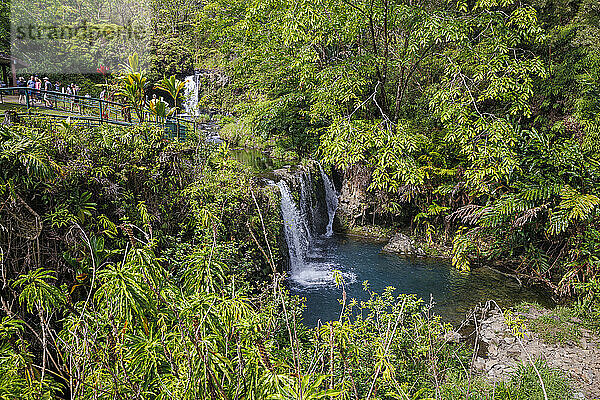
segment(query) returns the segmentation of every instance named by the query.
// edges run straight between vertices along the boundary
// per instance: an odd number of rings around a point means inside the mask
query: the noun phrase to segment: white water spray
[[[333,223],[338,204],[338,200],[336,191],[334,186],[332,182],[324,171],[320,163],[318,163],[325,190],[325,197],[328,215],[328,222],[326,230],[326,236],[333,236]]]
[[[186,114],[193,116],[198,116],[198,97],[199,75],[197,74],[186,77],[184,82],[185,84],[184,91],[185,89],[185,95],[184,106]]]
[[[289,253],[290,261],[290,268],[292,276],[303,268],[305,264],[305,258],[309,243],[309,235],[306,229],[306,224],[294,202],[289,188],[286,181],[282,180],[277,183],[281,194],[281,209],[284,227],[284,233]]]
[[[313,183],[309,173],[301,172],[300,176],[296,175],[299,185],[299,197],[300,205],[296,205],[288,185],[283,179],[276,184],[281,192],[281,211],[284,224],[284,234],[288,249],[290,262],[289,278],[292,284],[302,290],[311,290],[326,286],[335,285],[334,270],[339,270],[340,266],[332,260],[326,250],[332,239],[317,236],[315,226],[308,219],[317,220],[316,206],[312,188]],[[327,178],[322,180],[332,186],[324,189],[327,196],[333,196],[334,200],[330,199],[334,214],[337,200],[331,181]],[[356,277],[354,273],[347,271],[342,273],[346,283],[355,283]],[[328,226],[331,232],[331,221]],[[334,216],[330,214],[330,222]],[[311,230],[316,232],[312,235]],[[326,176],[322,170],[322,175]]]

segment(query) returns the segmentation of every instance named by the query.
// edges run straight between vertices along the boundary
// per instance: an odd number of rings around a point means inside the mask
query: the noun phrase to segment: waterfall
[[[300,172],[300,206],[301,216],[303,217],[306,230],[309,234],[309,239],[312,240],[318,229],[317,222],[318,218],[317,211],[317,206],[313,197],[312,178],[309,170]]]
[[[298,192],[297,205],[287,181],[282,179],[277,183],[269,182],[278,187],[281,195],[281,202],[280,206],[284,227],[284,235],[288,248],[290,264],[289,276],[290,283],[301,290],[310,290],[325,286],[335,286],[334,271],[339,270],[339,266],[331,257],[330,249],[336,244],[335,239],[329,238],[333,235],[331,227],[337,204],[336,192],[331,181],[321,168],[321,172],[323,179],[325,198],[319,198],[315,196],[318,192],[313,190],[314,182],[309,171],[301,170],[294,175],[292,179],[287,178],[294,189]],[[326,235],[318,231],[324,228],[318,221],[324,221],[324,215],[320,218],[318,209],[324,210],[323,203],[327,203],[327,210],[329,217]],[[347,283],[355,282],[357,276],[350,271],[346,271],[341,273]]]
[[[193,116],[198,116],[198,94],[199,78],[199,74],[195,73],[194,75],[188,76],[185,79],[185,95],[184,106],[186,114]]]
[[[336,191],[334,186],[332,182],[324,171],[320,163],[318,163],[325,190],[325,197],[328,215],[328,222],[326,230],[326,236],[333,236],[333,224],[334,218],[338,204],[338,200]]]
[[[297,272],[301,270],[305,264],[305,258],[309,243],[309,234],[306,229],[306,220],[301,215],[293,200],[291,192],[286,182],[282,180],[277,183],[281,194],[281,209],[284,227],[284,234],[289,252],[290,262],[290,268],[292,276]]]

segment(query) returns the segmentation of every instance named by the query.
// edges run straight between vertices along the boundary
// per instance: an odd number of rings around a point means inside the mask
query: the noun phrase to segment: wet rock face
[[[295,185],[296,183],[295,171],[292,171],[292,167],[290,166],[285,166],[282,168],[273,170],[273,174],[276,178],[278,180],[284,180],[290,184]]]
[[[421,248],[417,247],[411,238],[401,233],[397,233],[390,240],[386,246],[384,246],[383,251],[402,255],[413,256],[425,256],[425,252]]]
[[[326,204],[324,184],[320,173],[319,166],[315,161],[310,161],[302,165],[286,166],[279,169],[275,169],[272,173],[275,181],[285,181],[292,193],[296,206],[298,207],[310,230],[311,234],[324,234],[328,221],[328,212]]]
[[[367,206],[366,204],[368,199],[367,189],[371,181],[371,171],[366,167],[360,165],[356,165],[345,171],[338,201],[338,207],[336,215],[337,219],[337,225],[341,230],[354,226],[357,221],[364,217]]]

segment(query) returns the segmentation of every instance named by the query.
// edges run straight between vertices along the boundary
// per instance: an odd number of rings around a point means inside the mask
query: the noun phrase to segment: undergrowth
[[[448,400],[544,400],[544,390],[532,364],[520,364],[507,381],[502,381],[494,384],[489,383],[478,377],[469,382],[463,375],[452,375],[444,385],[442,389],[442,399]],[[569,382],[562,371],[549,367],[544,361],[536,361],[535,365],[538,370],[543,381],[548,400],[569,400],[574,399],[573,392]]]

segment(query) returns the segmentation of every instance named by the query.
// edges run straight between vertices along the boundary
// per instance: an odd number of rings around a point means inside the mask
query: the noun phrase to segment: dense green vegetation
[[[217,66],[232,79],[209,99],[219,107],[234,110],[239,117],[236,126],[225,130],[242,143],[262,143],[244,137],[256,137],[302,155],[315,154],[338,170],[349,171],[359,166],[367,171],[369,197],[357,211],[363,218],[347,221],[351,225],[364,220],[407,227],[430,240],[452,243],[455,266],[466,271],[474,260],[502,260],[504,267],[565,294],[584,291],[592,298],[598,293],[599,197],[598,163],[600,50],[598,43],[600,12],[596,0],[535,0],[528,2],[488,0],[466,1],[270,1],[210,1],[195,17],[197,55],[196,67]]]
[[[61,378],[69,371],[78,398],[95,386],[107,392],[101,377],[109,378],[113,364],[107,359],[107,371],[96,370],[98,350],[87,346],[105,346],[103,351],[114,351],[115,341],[132,340],[138,333],[151,341],[172,338],[178,320],[172,313],[186,315],[186,332],[207,316],[203,306],[226,298],[231,312],[249,312],[250,306],[244,296],[257,292],[272,265],[280,265],[279,252],[273,252],[268,261],[261,253],[263,248],[274,248],[280,221],[277,198],[269,198],[255,187],[249,174],[242,167],[211,154],[195,141],[180,144],[164,142],[162,132],[143,127],[128,130],[108,128],[86,131],[76,130],[65,124],[56,126],[40,121],[2,131],[2,219],[3,313],[3,349],[11,355],[1,367],[20,371],[20,380],[7,383],[8,395],[45,392],[44,386],[33,385],[25,376],[41,381],[66,383],[69,379],[53,379],[49,372],[38,372],[49,367]],[[29,358],[26,342],[17,338],[31,340],[33,349],[41,356],[36,367]],[[22,312],[35,318],[26,324],[15,319]],[[135,389],[116,388],[109,397],[114,398],[114,393]],[[191,295],[182,303],[174,297]],[[184,302],[190,308],[185,311],[178,309]]]
[[[310,330],[302,325],[298,300],[288,296],[281,282],[281,253],[277,241],[281,227],[278,192],[256,186],[247,168],[229,159],[224,148],[210,148],[193,136],[181,143],[164,141],[161,132],[149,127],[76,129],[67,124],[53,124],[43,120],[32,120],[1,130],[0,154],[2,199],[0,241],[2,245],[2,319],[0,323],[0,398],[173,398],[254,399],[277,398],[463,398],[472,392],[467,366],[471,356],[468,345],[448,342],[444,335],[451,327],[432,315],[430,307],[414,296],[371,293],[368,302],[347,301],[341,284],[340,319]],[[525,368],[493,398],[504,399],[534,388],[518,382],[535,378]],[[560,400],[570,390],[561,379],[551,398]],[[548,388],[558,375],[541,366]]]
[[[573,316],[597,331],[600,318],[600,178],[600,7],[596,0],[317,0],[254,0],[151,1],[150,65],[146,69],[136,54],[108,76],[54,75],[52,79],[85,81],[87,93],[96,94],[105,87],[142,119],[148,110],[160,119],[178,112],[182,105],[184,85],[180,78],[195,68],[203,71],[200,104],[232,115],[221,119],[223,136],[235,143],[267,149],[284,159],[316,157],[351,181],[359,169],[369,196],[358,209],[341,216],[349,226],[371,221],[391,230],[407,229],[431,243],[451,244],[454,265],[466,273],[475,262],[494,262],[522,278],[542,283],[563,295],[574,295],[575,306],[534,321],[531,327],[553,343],[576,339]],[[340,319],[313,328],[302,325],[302,300],[289,295],[283,283],[285,261],[278,191],[257,181],[250,169],[229,158],[227,147],[211,147],[193,133],[180,142],[166,141],[160,128],[149,126],[81,128],[68,120],[58,123],[31,116],[0,130],[0,398],[184,399],[568,399],[573,395],[564,375],[540,362],[525,364],[507,381],[493,385],[474,376],[469,366],[474,357],[468,342],[455,343],[446,338],[452,328],[432,313],[431,306],[411,295],[369,292],[369,301],[348,300],[339,276]],[[105,49],[112,59],[124,56],[115,43]],[[64,18],[77,22],[76,9],[66,5]],[[147,100],[153,90],[168,100]],[[102,9],[108,19],[120,10]],[[86,14],[96,6],[88,1],[83,8]],[[8,14],[5,1],[0,14]]]

